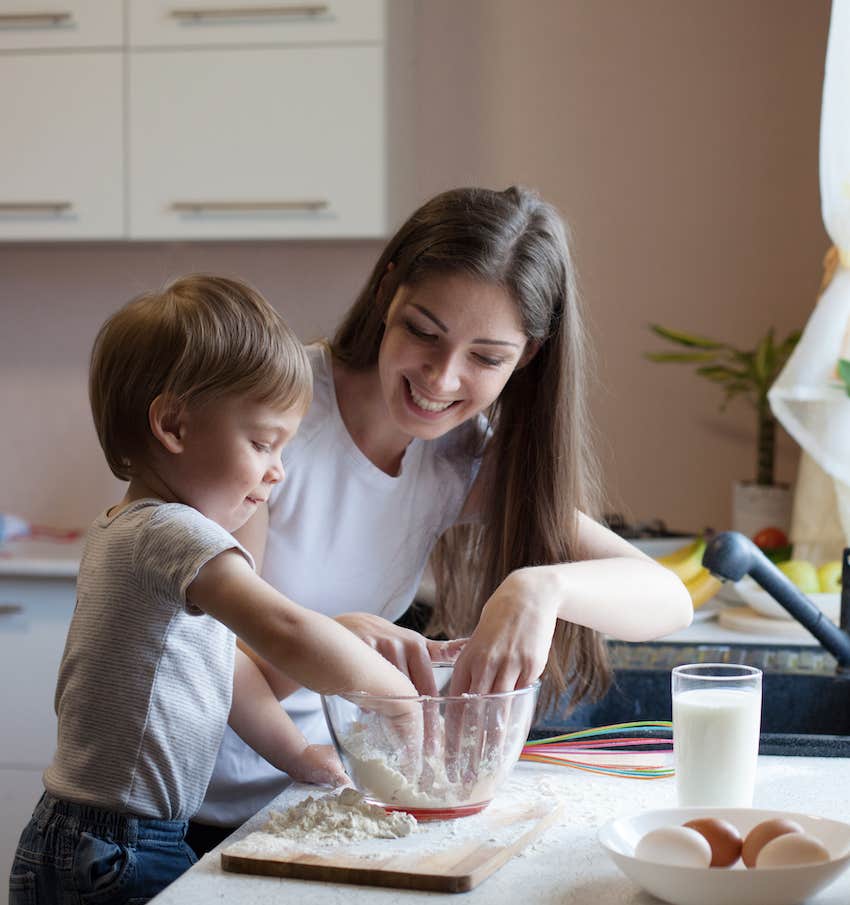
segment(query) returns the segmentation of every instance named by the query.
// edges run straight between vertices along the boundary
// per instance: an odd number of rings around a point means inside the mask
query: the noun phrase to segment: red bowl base
[[[411,814],[418,822],[428,821],[447,820],[471,816],[481,812],[489,805],[490,801],[488,801],[465,805],[443,808],[423,808],[392,806],[380,803],[385,810],[391,812],[399,811]]]

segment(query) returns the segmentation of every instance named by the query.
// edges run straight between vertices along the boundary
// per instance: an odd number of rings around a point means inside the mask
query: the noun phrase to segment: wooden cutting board
[[[232,852],[233,846],[221,853],[222,868],[227,871],[281,877],[443,892],[465,892],[474,888],[535,839],[558,819],[561,809],[559,801],[538,800],[532,803],[500,809],[494,805],[475,817],[459,818],[459,821],[477,821],[460,838],[452,832],[452,820],[422,825],[423,844],[421,852],[410,848],[410,839],[419,842],[418,837],[408,837],[404,840],[381,840],[386,853],[378,856],[361,854],[338,847],[325,853],[303,852],[290,848],[279,856],[259,855],[248,856]],[[392,851],[398,841],[405,843],[405,851]]]

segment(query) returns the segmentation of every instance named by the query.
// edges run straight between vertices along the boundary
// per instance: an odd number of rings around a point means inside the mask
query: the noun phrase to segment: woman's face
[[[516,305],[502,287],[458,274],[432,277],[415,286],[400,285],[389,307],[378,363],[382,391],[391,416],[403,433],[423,439],[436,438],[490,406],[497,398],[515,368],[528,359],[527,344]]]

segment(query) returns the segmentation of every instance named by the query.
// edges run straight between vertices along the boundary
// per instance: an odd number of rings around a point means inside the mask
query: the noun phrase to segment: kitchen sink
[[[850,674],[836,673],[836,660],[823,649],[797,646],[697,645],[611,642],[609,646],[615,679],[608,693],[600,701],[581,705],[568,715],[568,698],[563,698],[534,725],[533,736],[539,738],[583,728],[640,720],[671,720],[670,670],[678,664],[718,662],[752,665],[764,670],[760,753],[805,756],[850,757]]]

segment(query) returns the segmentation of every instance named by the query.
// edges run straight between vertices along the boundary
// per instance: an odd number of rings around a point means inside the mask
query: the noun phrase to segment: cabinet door
[[[123,43],[123,4],[117,0],[62,0],[58,3],[51,0],[0,0],[0,50],[67,48],[120,47]]]
[[[310,0],[265,0],[261,3],[251,0],[129,0],[129,41],[131,46],[247,45],[277,43],[382,41],[384,28],[382,0],[325,0],[321,3]]]
[[[123,162],[122,107],[123,73],[121,52],[108,51],[92,53],[0,54],[0,121],[3,125],[3,140],[0,144],[0,239],[118,238],[123,234]]]
[[[75,587],[73,579],[3,579],[0,583],[0,686],[3,690],[0,700],[0,769],[17,769],[42,770],[49,765],[56,747],[56,719],[53,705],[58,667],[75,602]]]
[[[375,46],[332,47],[131,52],[129,76],[130,237],[143,239],[200,238],[375,237],[385,229],[383,49]]]

